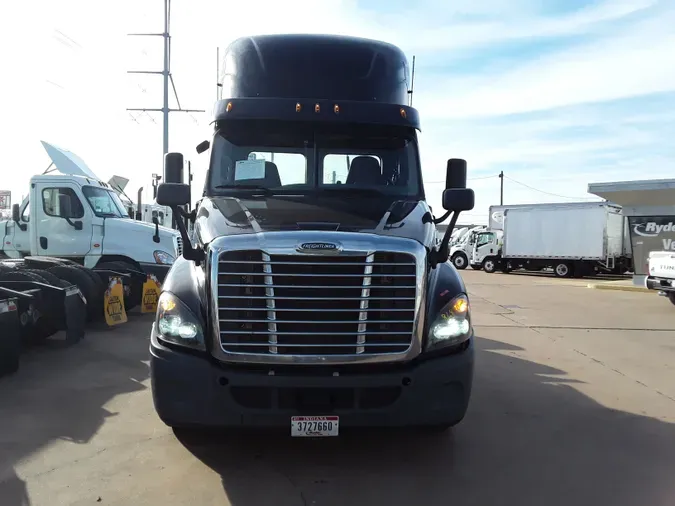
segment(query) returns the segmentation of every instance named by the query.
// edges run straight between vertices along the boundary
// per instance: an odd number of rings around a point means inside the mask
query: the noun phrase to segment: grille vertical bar
[[[358,329],[357,345],[356,353],[361,354],[365,352],[366,335],[367,329],[368,307],[369,303],[368,298],[370,295],[370,287],[372,280],[371,276],[373,269],[374,254],[372,254],[367,256],[364,270],[363,287],[361,292],[361,296],[363,299],[360,303],[360,309],[362,310],[359,314],[359,322]]]
[[[266,286],[265,291],[266,298],[267,317],[270,321],[268,324],[268,329],[271,333],[269,339],[269,352],[273,354],[278,354],[278,347],[275,345],[278,343],[276,318],[274,294],[272,267],[270,261],[270,257],[267,253],[262,253],[263,271],[267,274],[264,278],[264,282]]]

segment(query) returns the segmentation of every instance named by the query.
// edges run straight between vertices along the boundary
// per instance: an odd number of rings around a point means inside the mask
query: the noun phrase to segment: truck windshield
[[[88,186],[84,186],[82,190],[84,195],[95,214],[100,217],[107,217],[124,218],[128,217],[123,204],[118,195],[114,192],[100,187]]]
[[[408,129],[376,126],[318,124],[314,123],[241,121],[224,124],[215,135],[206,193],[212,195],[262,190],[269,194],[364,196],[407,198],[423,198],[417,144],[414,131]]]

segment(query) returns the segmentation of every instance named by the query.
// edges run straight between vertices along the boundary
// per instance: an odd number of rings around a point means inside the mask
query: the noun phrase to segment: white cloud
[[[476,116],[494,116],[559,107],[566,105],[602,101],[666,91],[675,90],[675,66],[667,64],[675,53],[675,8],[656,12],[653,16],[626,29],[570,49],[563,49],[540,58],[518,62],[508,71],[498,74],[450,78],[433,84],[433,94],[420,95],[417,103],[426,118],[462,118]],[[446,89],[446,98],[439,100],[438,96]]]

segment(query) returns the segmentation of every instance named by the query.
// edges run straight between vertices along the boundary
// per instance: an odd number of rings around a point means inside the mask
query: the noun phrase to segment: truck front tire
[[[453,254],[451,259],[452,263],[456,269],[461,270],[466,269],[468,262],[468,258],[464,253],[460,252],[455,252],[457,253]]]

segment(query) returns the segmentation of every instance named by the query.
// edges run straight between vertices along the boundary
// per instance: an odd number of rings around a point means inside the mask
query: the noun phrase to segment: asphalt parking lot
[[[487,506],[626,505],[673,506],[675,498],[675,306],[653,294],[587,289],[586,281],[462,271],[470,293],[477,334],[477,367],[472,400],[467,417],[460,425],[443,435],[367,432],[323,440],[297,440],[272,434],[212,435],[181,441],[155,417],[149,386],[147,362],[148,317],[134,316],[126,327],[91,332],[84,342],[68,350],[55,344],[29,350],[17,375],[0,380],[0,505],[224,505],[243,506],[374,505],[466,505]]]

